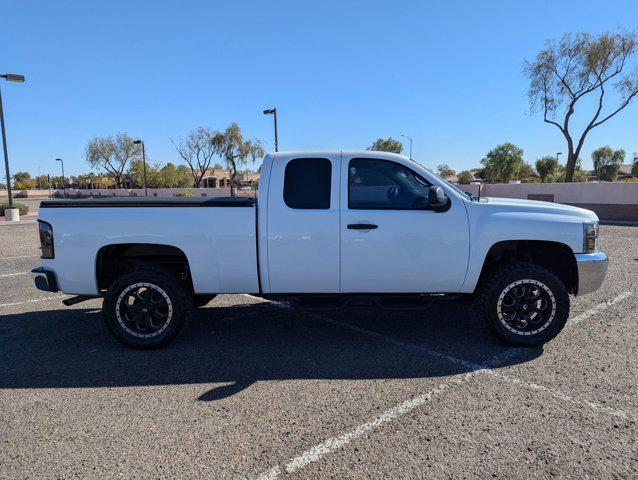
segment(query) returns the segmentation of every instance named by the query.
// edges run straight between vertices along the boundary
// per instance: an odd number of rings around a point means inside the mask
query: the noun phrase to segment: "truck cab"
[[[268,156],[262,168],[269,180],[268,187],[260,190],[259,204],[268,206],[260,209],[260,250],[267,252],[262,285],[267,293],[393,293],[460,292],[465,278],[469,251],[469,230],[467,214],[463,201],[453,190],[438,199],[435,191],[441,182],[423,167],[399,155],[376,152],[338,152],[330,154],[298,153]]]

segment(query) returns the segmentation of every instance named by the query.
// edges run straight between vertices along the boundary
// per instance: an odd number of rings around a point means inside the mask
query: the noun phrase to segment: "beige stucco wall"
[[[554,195],[554,201],[558,203],[575,203],[590,204],[594,203],[607,204],[638,204],[638,182],[617,182],[613,183],[556,183],[536,184],[532,183],[514,184],[486,184],[481,187],[481,195],[486,196],[516,198],[527,199],[529,194],[549,194]],[[462,190],[470,192],[475,196],[478,192],[478,185],[458,185]]]

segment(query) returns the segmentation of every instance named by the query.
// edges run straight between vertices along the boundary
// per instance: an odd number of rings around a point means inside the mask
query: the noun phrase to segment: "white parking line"
[[[41,302],[58,299],[62,299],[66,297],[66,295],[58,295],[60,296],[55,296],[36,299],[35,299],[19,302],[0,304],[0,307],[8,307],[28,304]]]
[[[467,369],[483,371],[508,383],[522,386],[530,390],[543,391],[558,399],[569,403],[583,405],[598,411],[618,417],[623,418],[633,418],[633,415],[607,406],[601,405],[585,400],[580,400],[556,390],[495,371],[488,366],[492,365],[495,367],[500,366],[493,361],[496,360],[501,361],[505,358],[512,356],[516,353],[507,351],[501,354],[484,364],[479,364],[471,362],[449,355],[415,345],[400,341],[357,326],[327,318],[317,316],[317,318],[322,318],[327,322],[357,331],[371,337],[405,348],[418,351],[434,358],[441,359]]]
[[[401,341],[361,327],[315,314],[306,315],[365,335],[400,347],[418,351],[434,358],[446,361],[471,370],[459,379],[446,383],[441,384],[431,391],[404,402],[388,410],[371,420],[362,424],[339,436],[330,438],[286,462],[283,466],[276,465],[258,477],[259,480],[273,480],[283,473],[292,473],[320,459],[373,430],[430,401],[433,397],[447,390],[452,382],[461,384],[479,373],[485,373],[513,385],[518,385],[530,390],[544,392],[557,399],[567,403],[588,407],[596,411],[620,418],[635,420],[635,415],[611,407],[586,400],[581,400],[574,397],[541,385],[498,372],[487,365],[497,365],[519,353],[524,349],[514,348],[508,349],[489,360],[483,365],[471,362],[446,354]],[[582,320],[630,296],[632,292],[624,292],[612,300],[603,303],[580,315]]]
[[[273,480],[283,473],[293,473],[337,450],[377,428],[431,401],[433,397],[441,394],[449,389],[453,383],[458,384],[464,383],[479,372],[475,371],[467,374],[460,378],[439,385],[426,393],[417,396],[393,407],[371,420],[362,424],[347,432],[335,437],[331,437],[288,461],[282,466],[273,467],[259,476],[257,480]]]
[[[1,273],[0,278],[6,278],[13,277],[30,274],[32,272],[26,271],[28,272],[21,272],[6,274],[2,274]]]
[[[601,303],[572,318],[568,321],[568,325],[574,326],[591,317],[601,312],[610,306],[615,304],[633,295],[633,291],[624,291],[612,299]]]
[[[36,254],[37,255],[28,255],[9,257],[4,257],[0,258],[0,260],[11,260],[16,259],[31,258],[35,258],[41,256]]]

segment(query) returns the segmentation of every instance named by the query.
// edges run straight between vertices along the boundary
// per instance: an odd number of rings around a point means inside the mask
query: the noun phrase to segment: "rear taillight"
[[[41,258],[46,259],[54,259],[54,249],[53,228],[49,223],[38,220],[39,228],[39,233],[41,248]]]

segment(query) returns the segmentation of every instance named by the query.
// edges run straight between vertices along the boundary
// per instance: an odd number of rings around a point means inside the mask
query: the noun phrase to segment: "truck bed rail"
[[[108,198],[66,199],[43,201],[39,208],[81,208],[104,207],[112,208],[125,207],[250,207],[256,205],[257,201],[254,197],[219,197],[209,198],[201,197],[197,198],[179,197],[172,198],[152,197],[143,197],[139,198],[125,197],[112,197]]]

